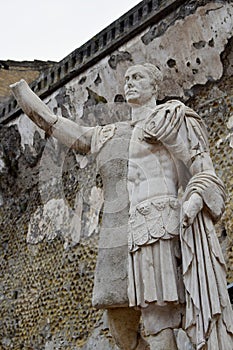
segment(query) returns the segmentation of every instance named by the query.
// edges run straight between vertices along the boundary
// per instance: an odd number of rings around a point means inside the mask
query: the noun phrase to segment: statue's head
[[[157,97],[158,81],[162,81],[162,74],[159,68],[152,64],[148,63],[143,63],[145,64],[140,64],[129,67],[126,72],[125,77],[125,83],[124,87],[126,99],[128,103],[142,105],[146,103],[154,97],[155,98]]]

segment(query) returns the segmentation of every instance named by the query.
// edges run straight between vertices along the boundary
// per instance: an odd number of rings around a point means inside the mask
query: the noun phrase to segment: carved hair
[[[162,73],[158,66],[156,66],[150,63],[145,63],[140,65],[147,69],[148,72],[153,81],[156,83],[159,81],[162,81],[163,78]]]

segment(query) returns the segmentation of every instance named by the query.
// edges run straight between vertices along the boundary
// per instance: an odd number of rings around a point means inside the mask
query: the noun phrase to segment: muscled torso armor
[[[107,307],[124,306],[128,305],[127,290],[128,250],[135,250],[142,244],[150,244],[161,238],[169,239],[179,231],[173,229],[177,227],[178,216],[177,211],[177,198],[178,178],[175,161],[170,153],[159,141],[150,143],[143,140],[143,121],[135,123],[131,122],[122,122],[102,127],[97,127],[93,146],[94,151],[98,151],[97,160],[98,171],[103,179],[104,188],[104,204],[102,224],[100,233],[99,248],[94,287],[93,304],[98,307]],[[139,220],[142,227],[134,227],[132,232],[132,224],[136,213],[144,218]],[[171,225],[172,229],[165,228],[165,224],[175,220],[176,224]],[[148,230],[150,213],[153,214],[151,226],[152,230]],[[157,217],[157,221],[153,219]]]

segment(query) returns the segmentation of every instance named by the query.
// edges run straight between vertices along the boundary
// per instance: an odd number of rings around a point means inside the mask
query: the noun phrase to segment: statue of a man
[[[12,90],[22,109],[37,125],[67,145],[79,151],[96,153],[98,167],[103,179],[105,203],[101,230],[93,296],[93,305],[108,309],[109,328],[120,350],[149,349],[149,346],[139,333],[139,323],[141,317],[146,333],[151,335],[151,349],[177,349],[173,329],[184,328],[196,349],[208,349],[233,350],[233,317],[226,286],[224,261],[214,228],[214,224],[221,216],[224,210],[225,193],[223,184],[216,175],[210,158],[206,130],[201,118],[192,110],[179,101],[173,100],[161,105],[156,104],[157,84],[162,78],[160,70],[151,64],[147,63],[130,67],[125,74],[125,97],[131,108],[132,120],[127,122],[119,122],[104,126],[90,127],[80,126],[66,118],[55,116],[29,88],[24,81],[14,84]],[[182,199],[178,199],[179,189],[183,189]],[[116,189],[118,185],[118,196],[116,200]]]

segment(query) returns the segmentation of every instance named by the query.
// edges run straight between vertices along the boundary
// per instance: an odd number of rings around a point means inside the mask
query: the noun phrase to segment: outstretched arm
[[[33,122],[47,133],[55,137],[60,141],[66,145],[81,152],[86,153],[90,150],[91,140],[94,128],[90,127],[86,127],[80,126],[76,123],[65,118],[58,116],[54,115],[51,111],[39,97],[32,91],[28,85],[24,80],[20,80],[20,81],[10,86],[15,97],[19,105],[23,111]]]

